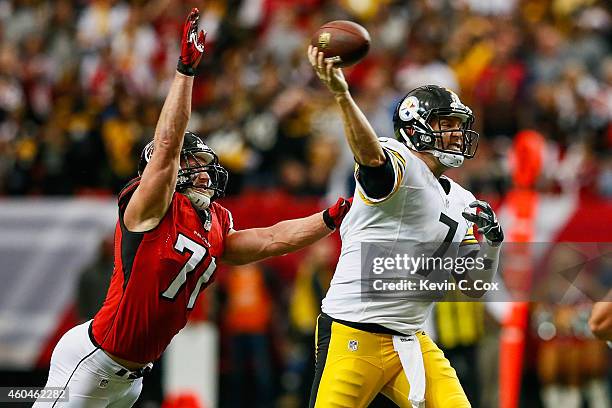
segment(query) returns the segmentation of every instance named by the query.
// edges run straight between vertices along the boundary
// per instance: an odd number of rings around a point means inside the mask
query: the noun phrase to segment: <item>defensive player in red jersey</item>
[[[298,250],[326,236],[339,225],[350,207],[350,201],[341,199],[331,208],[305,218],[280,222],[272,227],[234,231],[231,213],[213,200],[223,195],[227,179],[227,173],[212,150],[197,136],[185,131],[189,117],[193,76],[204,51],[205,32],[198,30],[199,11],[193,8],[184,26],[177,72],[160,115],[153,140],[143,151],[139,168],[139,177],[128,184],[119,195],[119,219],[115,230],[114,269],[106,300],[94,319],[68,331],[58,343],[53,353],[47,386],[70,390],[68,403],[57,400],[51,403],[36,402],[35,406],[76,407],[131,407],[137,399],[142,387],[142,377],[152,366],[152,362],[159,358],[174,336],[183,328],[201,290],[211,282],[218,260],[232,264],[243,264]]]

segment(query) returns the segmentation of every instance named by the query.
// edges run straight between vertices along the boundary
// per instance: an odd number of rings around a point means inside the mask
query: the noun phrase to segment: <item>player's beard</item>
[[[195,207],[201,210],[205,210],[210,206],[211,198],[213,194],[213,190],[206,190],[202,191],[194,188],[188,188],[185,193],[185,194],[190,200]]]

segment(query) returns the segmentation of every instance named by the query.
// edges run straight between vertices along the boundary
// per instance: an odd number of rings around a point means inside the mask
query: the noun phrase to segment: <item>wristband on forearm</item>
[[[334,221],[330,215],[329,213],[329,209],[326,209],[323,213],[322,218],[323,216],[323,220],[326,225],[330,230],[334,231],[336,228]]]
[[[194,67],[185,64],[181,61],[181,57],[179,57],[178,60],[177,67],[177,71],[182,74],[185,75],[190,76],[194,76],[196,71]]]

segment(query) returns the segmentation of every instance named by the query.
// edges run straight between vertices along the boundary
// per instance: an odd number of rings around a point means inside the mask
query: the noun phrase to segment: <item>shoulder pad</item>
[[[391,148],[395,150],[399,150],[403,151],[408,148],[407,146],[396,139],[392,138],[379,138],[379,140],[382,146],[385,147]]]

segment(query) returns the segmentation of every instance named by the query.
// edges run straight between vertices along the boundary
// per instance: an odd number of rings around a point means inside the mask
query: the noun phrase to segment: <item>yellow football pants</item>
[[[408,396],[410,388],[398,355],[393,346],[391,335],[373,333],[346,326],[333,320],[327,316],[320,315],[317,322],[316,369],[310,400],[310,407],[359,408],[368,406],[378,393],[383,393],[400,407],[411,408]],[[426,390],[425,399],[427,408],[467,408],[471,406],[460,384],[455,371],[436,344],[423,331],[416,334],[420,343],[426,375]]]

